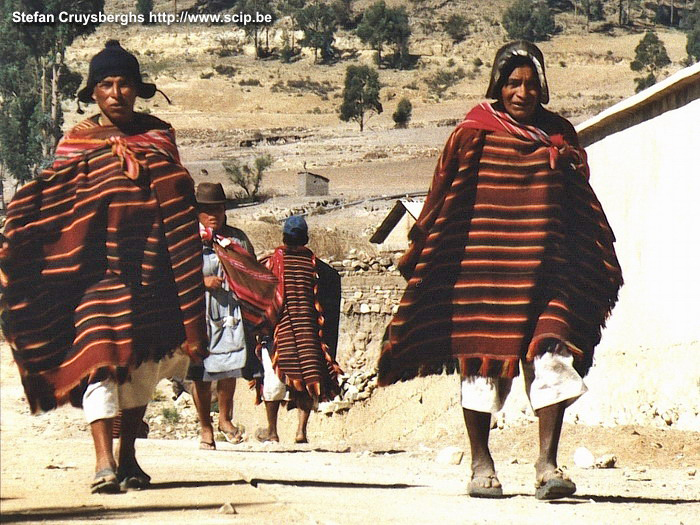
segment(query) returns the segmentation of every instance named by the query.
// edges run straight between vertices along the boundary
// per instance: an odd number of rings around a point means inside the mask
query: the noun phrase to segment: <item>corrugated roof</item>
[[[609,135],[623,130],[655,117],[667,111],[679,108],[700,97],[700,62],[679,71],[658,83],[614,105],[595,116],[576,126],[577,133],[582,146],[587,146]]]

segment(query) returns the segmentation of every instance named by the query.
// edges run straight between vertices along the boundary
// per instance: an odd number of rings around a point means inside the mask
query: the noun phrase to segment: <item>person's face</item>
[[[198,204],[198,221],[204,226],[210,228],[215,232],[221,229],[225,222],[225,208],[224,204]]]
[[[523,123],[531,121],[538,107],[541,91],[537,75],[532,66],[524,65],[515,68],[511,73],[501,89],[501,99],[506,112],[516,120]]]
[[[121,76],[110,76],[104,78],[95,85],[92,96],[93,100],[98,104],[102,116],[103,124],[108,125],[110,124],[118,126],[130,123],[134,117],[134,106],[137,93],[136,87],[134,83],[131,79]]]

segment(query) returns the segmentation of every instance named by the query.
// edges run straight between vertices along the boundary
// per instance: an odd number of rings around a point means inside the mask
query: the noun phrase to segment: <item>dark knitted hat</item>
[[[78,100],[85,103],[93,102],[92,96],[95,85],[103,79],[109,76],[124,76],[134,81],[137,89],[137,95],[142,98],[152,98],[156,91],[156,85],[143,82],[138,61],[134,55],[123,49],[117,40],[107,40],[104,49],[95,55],[90,61],[89,72],[86,86],[78,92]]]
[[[540,104],[546,104],[549,100],[549,95],[548,86],[545,74],[544,58],[540,49],[534,44],[528,41],[522,40],[518,40],[506,44],[499,49],[496,54],[492,69],[490,82],[486,93],[486,97],[494,99],[500,99],[500,89],[504,84],[506,79],[504,74],[508,70],[508,66],[515,60],[526,58],[532,65],[538,77],[541,89]]]
[[[308,228],[307,224],[305,220],[302,216],[295,215],[287,218],[284,224],[283,229],[283,233],[289,235],[297,237],[307,236],[308,232]]]

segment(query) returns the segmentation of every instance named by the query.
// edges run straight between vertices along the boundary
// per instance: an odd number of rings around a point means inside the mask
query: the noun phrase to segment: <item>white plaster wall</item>
[[[616,247],[625,280],[620,297],[606,328],[599,350],[644,348],[663,349],[700,340],[700,99],[685,106],[603,139],[587,148],[591,170],[591,183],[603,206],[617,238]]]

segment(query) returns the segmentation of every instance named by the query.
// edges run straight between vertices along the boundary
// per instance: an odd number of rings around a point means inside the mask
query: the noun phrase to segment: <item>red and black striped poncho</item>
[[[100,126],[94,116],[75,126],[59,143],[53,165],[18,191],[9,206],[5,231],[10,246],[8,258],[2,264],[7,284],[4,294],[3,328],[19,368],[31,410],[47,410],[68,401],[79,406],[86,383],[107,374],[123,382],[129,370],[146,360],[159,360],[180,346],[192,356],[203,356],[206,351],[206,333],[201,248],[194,208],[193,180],[180,163],[171,126],[153,117],[138,114],[128,133],[111,126]]]
[[[421,375],[437,373],[458,363],[463,375],[515,377],[521,357],[531,359],[553,338],[565,342],[574,355],[577,369],[584,375],[592,363],[593,351],[601,336],[601,329],[615,302],[623,279],[614,249],[614,236],[589,182],[584,150],[579,149],[575,129],[564,119],[541,108],[537,126],[522,126],[485,102],[473,109],[451,135],[439,160],[425,205],[410,235],[412,243],[399,266],[409,280],[398,311],[386,331],[379,366],[379,382],[384,385]]]
[[[306,247],[285,245],[277,248],[271,256],[263,261],[278,279],[278,299],[281,303],[278,321],[274,329],[273,350],[270,357],[273,367],[281,380],[295,391],[304,392],[323,401],[331,399],[339,393],[338,377],[342,371],[330,353],[328,345],[324,341],[324,318],[318,295],[318,275],[315,255]]]

